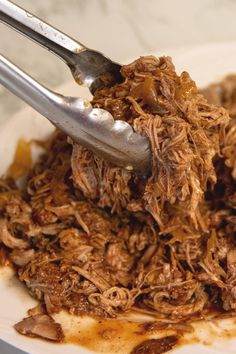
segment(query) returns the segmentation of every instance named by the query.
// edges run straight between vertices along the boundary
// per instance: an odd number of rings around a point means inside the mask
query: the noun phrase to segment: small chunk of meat
[[[0,219],[0,241],[6,246],[13,249],[15,248],[19,249],[23,249],[27,248],[28,244],[29,243],[25,240],[18,238],[14,237],[9,231],[7,225],[7,221],[3,219]]]
[[[41,314],[46,314],[46,306],[43,304],[38,304],[38,305],[28,310],[27,313],[29,316],[33,316]]]
[[[10,255],[10,260],[11,258],[12,262],[18,266],[24,266],[30,262],[34,257],[35,253],[34,249],[24,250],[15,249]]]
[[[26,318],[14,325],[14,327],[16,331],[23,335],[25,335],[31,337],[37,337],[57,342],[62,342],[64,339],[64,334],[60,324],[55,322],[53,318],[48,315],[44,314],[40,314],[29,317]]]
[[[172,349],[177,343],[178,339],[178,337],[174,336],[169,336],[157,339],[153,339],[147,340],[138,345],[132,350],[131,354],[160,354],[165,353]]]

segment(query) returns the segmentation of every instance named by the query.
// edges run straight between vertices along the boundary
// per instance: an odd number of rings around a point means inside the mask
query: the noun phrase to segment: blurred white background
[[[156,51],[161,51],[168,55],[168,48],[193,45],[210,42],[231,41],[236,39],[235,15],[236,11],[236,0],[121,0],[15,0],[15,2],[73,37],[89,47],[102,51],[115,60],[122,63],[129,58],[133,58]],[[53,89],[73,78],[64,63],[45,50],[37,46],[0,23],[0,52],[41,82]],[[18,110],[25,105],[0,85],[0,122],[9,119]],[[16,354],[23,353],[0,342],[0,354]]]

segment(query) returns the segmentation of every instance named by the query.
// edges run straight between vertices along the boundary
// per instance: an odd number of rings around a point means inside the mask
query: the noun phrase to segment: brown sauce
[[[222,351],[225,345],[231,345],[230,341],[236,338],[236,322],[233,318],[229,319],[205,321],[199,321],[194,323],[192,332],[182,333],[172,329],[168,330],[166,329],[162,330],[158,329],[155,330],[155,326],[150,330],[151,326],[145,326],[138,322],[125,319],[112,319],[96,320],[89,318],[78,318],[71,316],[72,322],[64,320],[65,326],[59,318],[59,320],[62,324],[65,335],[65,343],[75,344],[93,352],[110,354],[114,353],[119,354],[130,354],[134,349],[150,339],[158,339],[170,336],[177,336],[178,340],[174,346],[173,353],[175,348],[200,344],[204,346],[215,348]]]
[[[141,343],[149,338],[151,336],[147,333],[140,332],[140,328],[138,323],[122,320],[102,320],[100,321],[95,321],[89,325],[85,327],[79,326],[70,334],[66,338],[66,343],[73,343],[94,351],[105,353],[130,353],[135,346]]]

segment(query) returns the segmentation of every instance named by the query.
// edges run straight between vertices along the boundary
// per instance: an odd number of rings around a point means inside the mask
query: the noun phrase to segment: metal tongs
[[[151,167],[151,155],[149,142],[147,138],[135,133],[130,125],[124,121],[114,120],[111,114],[105,110],[92,107],[88,101],[82,98],[68,97],[63,96],[46,88],[10,62],[0,54],[0,83],[48,119],[57,127],[62,130],[74,140],[92,151],[99,156],[118,166],[141,173],[147,174]],[[96,89],[103,86],[107,75],[116,82],[121,82],[120,65],[112,61],[99,52],[89,49],[65,34],[59,31],[30,13],[7,0],[0,0],[0,21],[4,23],[33,40],[61,58],[69,67],[75,80],[80,84],[86,85],[93,94]]]

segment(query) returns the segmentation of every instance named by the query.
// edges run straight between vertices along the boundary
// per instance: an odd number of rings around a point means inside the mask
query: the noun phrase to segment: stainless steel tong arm
[[[147,174],[151,167],[151,154],[149,142],[147,138],[135,133],[128,123],[121,121],[115,121],[109,112],[101,109],[93,109],[89,102],[80,98],[66,97],[52,91],[41,85],[2,56],[0,56],[0,83],[6,87],[15,94],[52,122],[56,126],[67,134],[74,140],[92,151],[99,156],[117,165],[130,170],[134,170]],[[8,25],[51,51],[65,61],[70,68],[75,80],[89,87],[92,94],[99,87],[103,86],[107,76],[115,82],[121,82],[120,65],[112,61],[101,53],[83,46],[82,44],[56,29],[22,8],[7,0],[0,0],[0,21]]]
[[[92,108],[90,102],[81,98],[67,97],[54,92],[46,88],[10,62],[4,57],[0,55],[0,83],[16,95],[22,99],[37,111],[47,118],[57,127],[66,133],[74,140],[92,151],[99,156],[111,162],[128,170],[136,170],[146,175],[150,169],[151,163],[151,156],[149,142],[147,138],[135,133],[129,124],[123,121],[115,121],[110,113],[105,110],[97,108]]]
[[[6,24],[27,37],[33,40],[61,58],[69,67],[75,80],[81,84],[87,85],[92,93],[100,86],[104,85],[103,77],[105,73],[109,73],[114,82],[118,82],[122,81],[120,70],[121,66],[119,64],[112,61],[101,53],[86,47],[79,42],[33,15],[24,9],[7,0],[0,0],[0,21]]]

